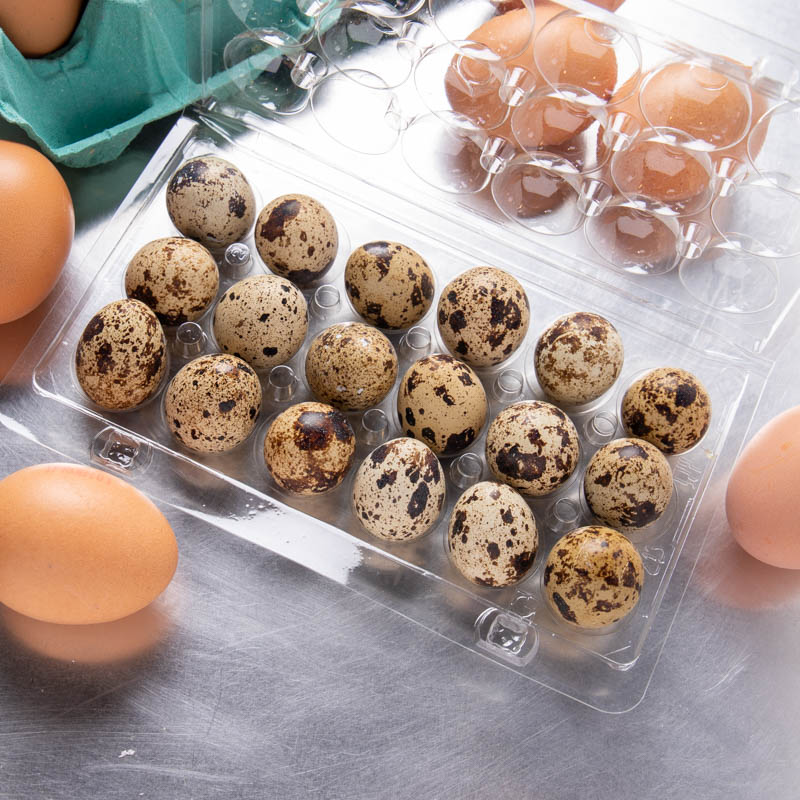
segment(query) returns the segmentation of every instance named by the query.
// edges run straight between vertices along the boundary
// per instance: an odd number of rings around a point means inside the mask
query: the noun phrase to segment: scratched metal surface
[[[55,798],[482,798],[660,798],[794,800],[800,783],[800,575],[761,566],[731,544],[720,514],[709,520],[709,534],[647,694],[638,707],[622,715],[602,714],[559,696],[454,645],[337,584],[182,513],[165,508],[181,543],[180,573],[156,610],[118,636],[110,630],[101,642],[76,641],[5,615],[0,622],[0,799]],[[117,164],[82,173],[66,172],[78,209],[79,231],[73,262],[78,263],[167,130],[170,121],[153,126]],[[794,0],[701,0],[698,4],[790,45],[800,21]],[[795,337],[781,356],[758,415],[757,425],[800,401],[800,337]],[[52,454],[0,427],[0,476],[21,466],[53,458]],[[120,651],[139,641],[141,650],[115,662],[89,665],[70,662],[70,648]]]

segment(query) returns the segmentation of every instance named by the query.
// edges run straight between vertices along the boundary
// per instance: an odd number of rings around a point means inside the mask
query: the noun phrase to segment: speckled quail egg
[[[513,276],[497,268],[484,266],[471,269],[457,277],[443,289],[438,306],[438,322],[439,330],[447,348],[471,366],[484,367],[495,365],[507,359],[521,344],[527,332],[530,319],[529,303],[523,287]]]
[[[480,482],[463,492],[453,508],[448,531],[448,545],[453,562],[464,577],[477,584],[500,587],[512,584],[524,578],[532,566],[538,547],[538,534],[535,520],[529,507],[518,493],[506,485],[489,481]]]
[[[564,412],[549,403],[537,401],[521,401],[506,408],[490,423],[486,443],[486,456],[488,465],[496,479],[508,484],[527,496],[544,496],[556,490],[567,481],[576,468],[580,455],[579,439],[574,424]]]
[[[166,192],[167,211],[174,225],[183,235],[196,240],[208,247],[224,247],[243,238],[251,228],[255,217],[255,200],[252,189],[241,171],[234,164],[215,156],[200,156],[192,159],[183,164],[170,179]]]
[[[304,402],[292,406],[280,414],[270,425],[264,444],[264,457],[267,468],[278,485],[285,490],[302,495],[316,495],[332,490],[341,483],[350,467],[355,453],[355,434],[347,419],[342,412],[326,404],[315,402]]]
[[[663,454],[652,445],[642,440],[623,438],[612,441],[601,448],[594,454],[587,467],[584,478],[584,493],[591,512],[604,524],[624,529],[642,529],[654,523],[665,511],[672,496],[673,480],[671,469]]]
[[[244,441],[253,429],[259,412],[262,398],[260,383],[253,369],[242,360],[232,355],[217,354],[202,356],[188,363],[174,377],[166,390],[164,412],[170,431],[189,449],[200,452],[216,452],[229,450]]]
[[[219,285],[219,273],[215,260],[209,251],[199,243],[190,239],[178,237],[166,237],[145,244],[133,257],[127,267],[125,275],[125,290],[128,297],[142,301],[154,311],[164,325],[178,325],[184,322],[197,320],[211,304],[216,295]]]
[[[397,407],[400,423],[406,434],[424,442],[437,454],[452,455],[466,448],[474,442],[483,427],[487,413],[487,401],[484,389],[478,377],[469,366],[448,355],[432,355],[415,362],[407,371],[401,381],[397,398]]]
[[[235,284],[222,295],[215,308],[213,322],[214,336],[220,349],[238,356],[257,369],[266,369],[289,361],[303,345],[308,329],[307,303],[301,292],[289,281],[278,276],[261,274],[245,278]]]
[[[558,540],[548,555],[543,580],[546,598],[556,616],[573,626],[588,629],[600,629],[624,618],[637,606],[644,581],[644,571],[640,556],[633,544],[621,533],[605,526],[588,526],[573,530]]]
[[[353,511],[365,529],[374,535],[387,540],[396,541],[416,539],[428,531],[439,518],[445,499],[445,478],[437,457],[426,445],[412,438],[398,438],[380,445],[363,461],[356,475],[353,490]]]
[[[374,328],[361,323],[340,323],[325,329],[313,339],[306,354],[305,367],[306,376],[310,389],[317,399],[346,411],[364,410],[379,403],[388,394],[395,382],[398,370],[398,360],[393,346],[386,336]]]
[[[386,241],[375,241],[364,244],[352,252],[345,267],[345,287],[349,298],[355,309],[364,319],[380,328],[398,330],[413,326],[423,318],[430,307],[434,296],[434,282],[432,270],[419,254],[405,245]]]
[[[557,402],[575,405],[587,403],[598,398],[610,388],[619,376],[624,361],[624,351],[622,341],[616,329],[608,320],[596,314],[585,312],[576,312],[561,317],[545,330],[539,338],[535,350],[534,361],[537,379],[545,394]]]
[[[650,442],[666,454],[680,454],[690,449],[702,439],[709,427],[711,416],[711,400],[703,384],[692,374],[682,369],[667,367],[652,370],[629,387],[622,401],[622,420],[627,433]]]
[[[338,250],[338,235],[335,222],[327,208],[313,198],[300,194],[287,194],[275,199],[262,210],[257,219],[255,231],[255,243],[260,257],[271,271],[303,287],[320,278],[332,265]]]
[[[163,330],[152,310],[138,300],[124,299],[107,304],[88,322],[79,340],[75,356],[76,375],[82,389],[97,405],[110,410],[121,410],[136,407],[148,399],[158,390],[167,367],[166,342]]]

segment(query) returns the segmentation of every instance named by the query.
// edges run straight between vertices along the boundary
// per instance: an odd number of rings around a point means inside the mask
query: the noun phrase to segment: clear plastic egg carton
[[[62,453],[126,475],[145,491],[345,584],[460,645],[488,657],[530,679],[604,710],[625,710],[640,700],[664,642],[704,531],[693,524],[714,471],[733,460],[741,444],[741,430],[731,436],[733,422],[751,419],[770,364],[671,314],[637,303],[613,288],[535,260],[520,264],[513,246],[465,231],[460,225],[352,179],[264,133],[248,130],[234,134],[186,116],[177,124],[87,260],[100,271],[55,340],[33,344],[45,351],[34,371],[35,405],[13,397],[3,405],[5,419]],[[292,191],[307,194],[324,203],[335,219],[341,240],[335,263],[317,284],[304,292],[309,306],[309,330],[303,349],[287,363],[260,374],[264,401],[257,425],[247,440],[227,453],[198,455],[171,436],[162,412],[164,388],[144,406],[129,412],[111,413],[94,406],[80,389],[73,369],[76,345],[88,320],[105,304],[124,297],[123,273],[130,258],[146,241],[177,234],[166,212],[165,188],[171,174],[189,157],[212,153],[239,166],[254,188],[260,208],[275,197]],[[395,407],[399,378],[416,358],[445,350],[437,329],[435,310],[440,291],[457,273],[486,263],[506,270],[521,280],[531,305],[531,324],[525,341],[505,364],[478,371],[490,403],[489,422],[504,406],[523,398],[543,398],[533,370],[533,348],[540,333],[561,314],[585,310],[605,315],[619,329],[626,351],[622,375],[605,396],[583,408],[568,410],[581,438],[581,462],[569,482],[551,496],[530,501],[541,539],[533,568],[522,581],[508,588],[479,587],[465,580],[448,559],[446,531],[452,506],[463,489],[490,476],[483,455],[486,429],[465,453],[441,460],[447,479],[447,502],[438,524],[418,541],[391,544],[368,535],[352,513],[350,499],[357,464],[378,444],[401,434]],[[654,526],[632,536],[647,574],[640,602],[630,617],[601,633],[578,632],[549,611],[540,584],[546,553],[563,533],[592,520],[582,497],[582,472],[596,448],[622,434],[618,413],[623,391],[644,369],[677,365],[697,375],[709,389],[714,409],[711,427],[700,444],[682,456],[670,457],[675,489],[669,508]],[[395,387],[378,407],[348,416],[357,437],[356,459],[342,485],[315,498],[290,495],[276,487],[263,462],[263,442],[269,423],[283,408],[310,397],[302,365],[312,336],[335,322],[359,319],[349,305],[344,287],[344,266],[351,249],[374,240],[398,241],[420,252],[435,273],[436,295],[427,316],[411,330],[389,334],[401,362]],[[215,351],[210,309],[199,321],[167,330],[170,377],[194,356]],[[243,276],[267,271],[255,252],[252,234],[219,256],[222,293]]]
[[[559,6],[532,0],[499,3],[494,0],[314,0],[302,2],[299,9],[317,22],[302,42],[244,20],[241,33],[222,48],[209,50],[209,75],[226,68],[236,73],[239,94],[210,105],[216,112],[272,132],[406,198],[414,197],[469,226],[516,243],[521,252],[561,259],[562,267],[593,275],[660,307],[677,310],[754,352],[780,347],[778,331],[800,288],[800,164],[795,145],[800,127],[800,56],[673,2],[660,3],[657,16],[649,0],[627,0],[614,15],[583,0],[567,0]],[[468,37],[481,25],[488,26],[479,44]],[[517,15],[510,29],[497,27],[509,12]],[[610,57],[615,69],[604,77]]]

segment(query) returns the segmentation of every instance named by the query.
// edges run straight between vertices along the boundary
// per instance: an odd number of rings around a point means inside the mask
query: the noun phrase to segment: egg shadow
[[[702,592],[728,607],[746,610],[763,611],[777,609],[794,602],[800,595],[800,570],[784,569],[766,564],[749,555],[736,541],[723,513],[710,528],[703,549],[696,566],[696,579]],[[712,510],[723,507],[727,481],[722,481],[710,487],[705,507]],[[697,517],[701,528],[703,520]]]

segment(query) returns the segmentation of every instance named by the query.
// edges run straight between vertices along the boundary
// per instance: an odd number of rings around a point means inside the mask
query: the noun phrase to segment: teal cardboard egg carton
[[[54,160],[73,167],[87,167],[115,159],[146,124],[200,100],[206,92],[223,95],[236,76],[236,70],[225,70],[219,59],[215,65],[213,54],[244,27],[275,28],[297,38],[313,27],[313,20],[300,12],[294,1],[250,0],[216,3],[199,0],[90,0],[71,39],[63,48],[44,58],[24,58],[0,29],[0,116],[19,126]]]

